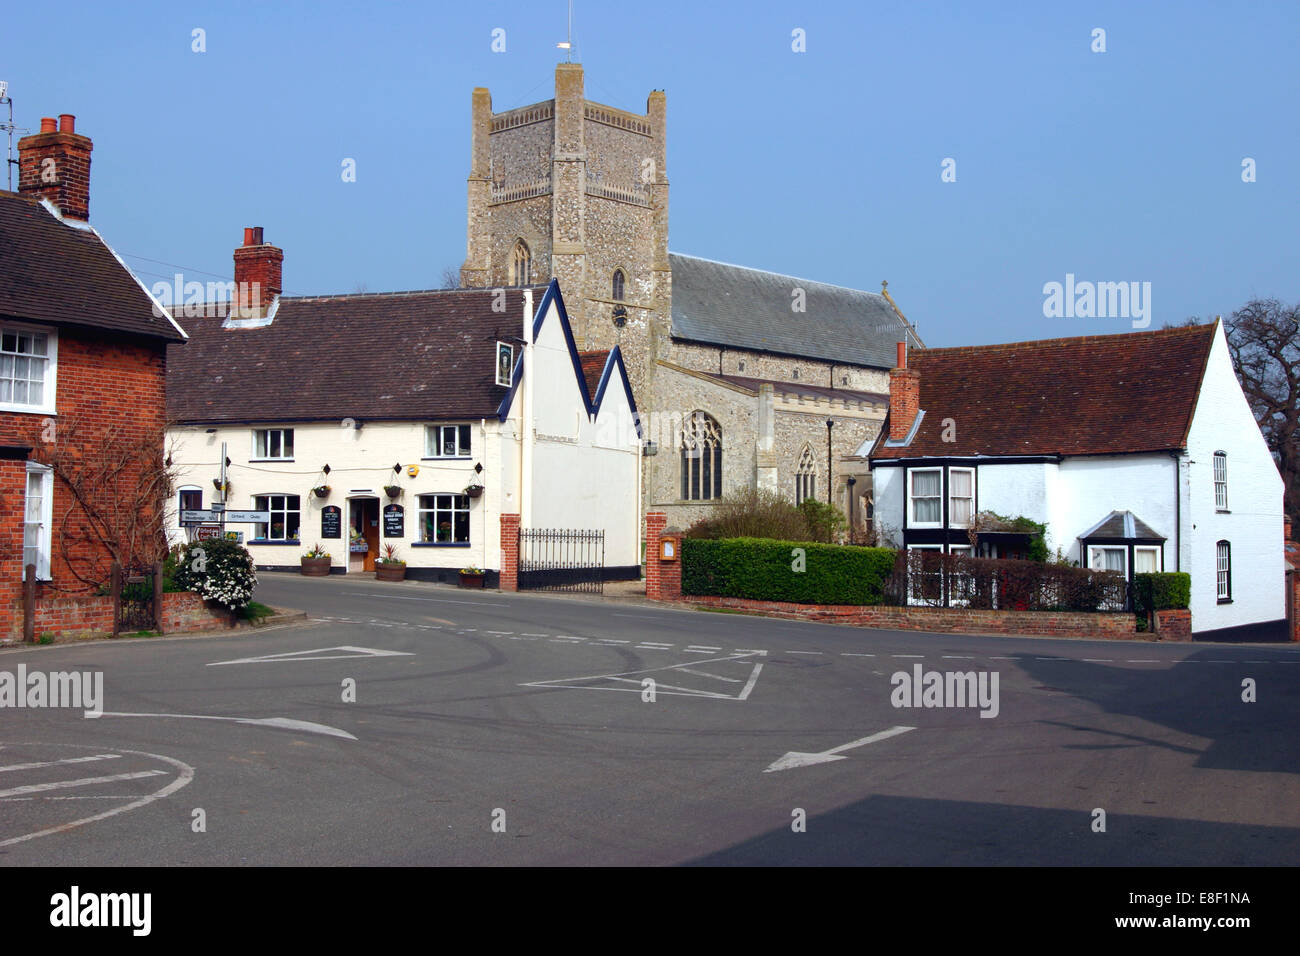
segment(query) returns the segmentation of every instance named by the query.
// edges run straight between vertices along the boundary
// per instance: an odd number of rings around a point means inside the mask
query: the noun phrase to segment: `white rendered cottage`
[[[484,568],[488,587],[496,586],[502,564],[501,515],[518,515],[522,528],[603,531],[605,579],[639,577],[640,442],[635,405],[619,350],[578,353],[557,281],[544,287],[277,298],[255,318],[189,317],[175,309],[191,340],[168,355],[169,446],[178,481],[169,533],[173,543],[187,540],[196,530],[180,521],[181,511],[204,511],[223,501],[227,510],[268,511],[270,522],[226,525],[241,532],[260,569],[297,570],[301,554],[318,544],[331,555],[333,573],[369,571],[391,544],[413,580],[454,581],[462,567]],[[218,491],[222,446],[226,447],[228,493]]]
[[[1280,639],[1284,629],[1283,483],[1234,373],[1222,324],[975,347],[900,351],[898,366],[891,373],[891,411],[885,428],[868,450],[875,492],[875,525],[882,537],[896,546],[1005,557],[1023,556],[1028,537],[995,529],[971,535],[972,516],[984,511],[1046,523],[1046,548],[1084,566],[1119,570],[1127,576],[1144,571],[1190,572],[1192,629],[1200,639]]]

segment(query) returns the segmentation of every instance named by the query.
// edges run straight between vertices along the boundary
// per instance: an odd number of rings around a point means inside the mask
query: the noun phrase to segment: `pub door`
[[[375,498],[350,500],[349,541],[349,571],[374,571],[376,559],[379,555],[380,519],[379,499]]]

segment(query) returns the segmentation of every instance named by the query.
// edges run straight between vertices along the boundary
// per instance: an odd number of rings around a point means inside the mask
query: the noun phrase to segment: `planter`
[[[312,493],[318,498],[326,498],[330,493],[330,486],[325,485],[319,486],[312,489]]]
[[[469,486],[464,489],[464,494],[470,498],[479,498],[483,492],[483,486]]]
[[[475,588],[480,589],[484,587],[484,583],[485,575],[481,574],[474,575],[461,572],[459,576],[459,588]]]
[[[390,485],[385,487],[385,493],[390,499],[394,499],[398,497],[402,494],[402,486]]]
[[[376,562],[375,567],[376,579],[383,581],[401,581],[405,579],[407,566],[404,564],[381,562]]]
[[[329,576],[332,562],[331,557],[315,558],[302,557],[301,560],[301,574],[305,576]]]

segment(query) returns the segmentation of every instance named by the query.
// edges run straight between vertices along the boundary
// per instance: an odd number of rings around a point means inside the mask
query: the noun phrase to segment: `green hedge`
[[[810,604],[873,605],[882,603],[884,587],[893,570],[896,552],[890,549],[746,538],[713,540],[688,538],[682,541],[682,586],[684,594],[726,596],[750,599]],[[803,570],[797,570],[799,559],[797,549],[803,550]]]
[[[1190,573],[1178,572],[1168,573],[1138,573],[1134,575],[1133,594],[1134,611],[1140,616],[1147,616],[1151,611],[1169,609],[1188,609],[1190,600],[1191,578]]]

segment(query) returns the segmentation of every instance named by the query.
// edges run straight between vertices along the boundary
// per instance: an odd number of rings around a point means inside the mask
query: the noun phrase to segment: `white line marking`
[[[965,660],[974,659],[974,656],[958,655],[942,655],[942,659],[961,659]]]
[[[339,737],[356,741],[355,736],[336,728],[321,724],[282,717],[264,718],[247,718],[201,715],[149,713],[104,712],[98,716],[86,712],[85,717],[129,717],[193,719],[223,721],[299,731]]]
[[[1107,663],[1112,662],[1112,659],[1083,659],[1084,662],[1100,662]]]
[[[530,641],[535,639],[534,637],[522,636],[512,636],[512,640],[523,641]]]
[[[647,668],[626,672],[557,679],[552,681],[539,681],[522,683],[518,686],[553,688],[599,690],[640,693],[641,680],[632,680],[633,675],[685,669],[686,664]],[[656,679],[656,691],[671,687],[667,693],[677,696],[691,696],[733,700],[746,700],[755,684],[763,665],[759,662],[754,668],[744,689],[735,698],[729,695],[680,687],[663,683]],[[632,688],[600,687],[576,682],[595,680],[613,680],[638,685]],[[732,655],[699,662],[710,663],[742,660],[745,655]],[[673,694],[673,690],[685,692]]]
[[[656,681],[655,687],[657,692],[667,689],[684,692],[675,696],[696,696],[720,699],[732,699],[729,695],[668,684]],[[621,677],[614,677],[610,679],[633,684],[640,688],[641,682],[633,679]],[[583,688],[585,689],[624,690],[624,688],[597,688]]]
[[[118,759],[120,754],[99,754],[99,755],[23,764],[0,766],[0,772],[34,769],[65,764],[83,763],[109,759]]]
[[[705,649],[687,648],[682,651],[685,653],[710,654],[715,652]]]
[[[71,780],[26,785],[6,790],[0,790],[0,798],[6,798],[20,795],[81,786],[90,786],[104,783],[158,776],[166,772],[161,770],[145,771]]]
[[[859,747],[908,732],[917,728],[904,726],[897,726],[828,750],[814,753],[800,752],[787,752],[784,756],[767,767],[763,772],[768,773],[821,763],[830,762],[847,758],[838,755],[842,752]]]
[[[1150,659],[1131,659],[1126,662],[1133,663],[1160,663],[1160,660]]]
[[[333,647],[239,659],[210,663],[206,666],[218,666],[236,664],[309,661],[324,660],[353,659],[372,657],[403,656],[415,656],[409,652],[402,652],[352,646]],[[329,651],[344,651],[348,653],[329,655]]]
[[[742,691],[737,698],[739,700],[746,700],[755,685],[763,665],[762,663],[757,663],[749,679]]]
[[[161,755],[124,749],[121,753],[150,757],[172,765],[179,770],[178,778],[160,790],[125,805],[91,816],[0,842],[1,848],[44,836],[68,831],[81,826],[108,818],[141,807],[170,795],[188,785],[194,779],[194,769],[181,761]]]
[[[892,657],[897,658],[920,659],[924,659],[924,655],[896,654],[892,655]]]
[[[629,644],[631,641],[614,639],[603,638],[601,639],[593,639],[593,643],[616,644]]]
[[[1046,661],[1067,661],[1071,659],[1060,657],[1036,657],[1035,660]]]
[[[996,656],[989,659],[994,660],[1014,660],[1017,658],[1006,656]]]
[[[794,654],[811,655],[821,655],[824,653],[820,651],[809,651],[787,650],[786,653]]]
[[[500,636],[511,635],[515,632],[510,632],[492,631],[490,630],[485,632],[486,633]]]
[[[522,636],[527,637],[547,637],[551,635],[542,633],[536,633],[522,632]]]
[[[397,600],[419,601],[429,603],[446,603],[476,606],[496,606],[505,607],[510,605],[504,602],[470,601],[461,601],[449,599],[387,595],[382,595],[383,601]],[[382,596],[366,592],[346,592],[337,592],[335,593],[371,597],[380,597]]]
[[[840,655],[842,656],[857,657],[874,657],[874,654],[845,652]]]
[[[641,649],[661,651],[671,651],[671,647],[667,647],[652,645],[636,645],[636,649]]]
[[[714,674],[686,667],[675,668],[682,672],[711,678],[731,683],[741,683],[741,679],[736,679]]]
[[[638,646],[645,646],[667,648],[675,646],[674,644],[661,642],[655,642],[641,641]]]
[[[697,650],[720,651],[721,647],[716,646],[698,645],[688,645],[687,650]]]

